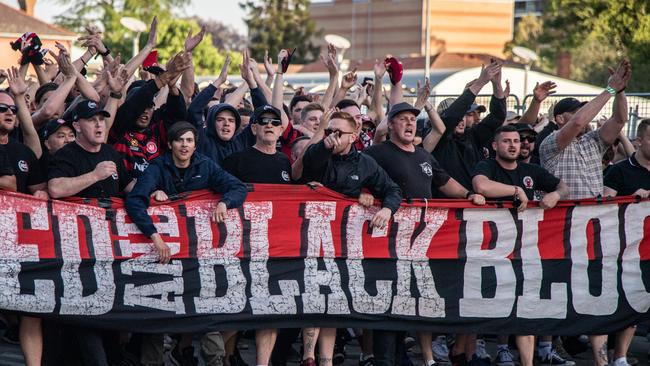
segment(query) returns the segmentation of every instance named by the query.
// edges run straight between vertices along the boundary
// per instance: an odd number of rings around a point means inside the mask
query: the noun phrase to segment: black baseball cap
[[[40,131],[40,136],[42,140],[47,140],[51,135],[55,134],[58,129],[64,126],[68,126],[70,128],[76,133],[76,132],[72,126],[72,122],[59,118],[57,119],[51,119],[46,122],[44,126]]]
[[[537,135],[537,133],[530,124],[522,123],[516,123],[512,125],[514,125],[519,133],[528,132],[534,135]]]
[[[250,121],[253,123],[257,122],[261,117],[263,113],[270,113],[274,115],[277,119],[281,119],[281,111],[277,108],[271,105],[267,104],[266,104],[259,107],[255,108],[253,115]]]
[[[579,109],[587,103],[586,101],[582,102],[575,98],[569,97],[570,98],[565,98],[561,100],[554,106],[553,111],[553,117],[562,114],[566,112],[573,112]]]
[[[109,113],[99,106],[99,104],[91,100],[83,100],[76,104],[70,114],[71,115],[70,120],[72,122],[77,121],[80,119],[88,119],[96,115],[100,114],[107,118],[110,117],[110,113]]]
[[[420,110],[414,107],[408,103],[406,102],[402,102],[394,105],[390,110],[388,114],[388,119],[390,120],[398,114],[402,112],[409,112],[413,113],[416,117],[420,114]]]

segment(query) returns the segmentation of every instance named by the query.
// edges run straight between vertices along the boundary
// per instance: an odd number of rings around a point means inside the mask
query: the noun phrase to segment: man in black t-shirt
[[[77,104],[71,114],[77,137],[74,143],[67,144],[56,153],[50,166],[48,187],[50,194],[53,198],[60,198],[72,196],[78,196],[88,198],[105,198],[116,197],[125,192],[129,192],[132,188],[134,183],[124,166],[122,158],[112,147],[104,143],[106,132],[105,118],[110,117],[109,113],[100,108],[95,102],[88,100]]]
[[[224,169],[245,183],[291,184],[291,167],[288,157],[276,149],[278,139],[282,136],[283,130],[280,110],[270,105],[264,105],[255,109],[251,122],[251,127],[256,139],[254,146],[228,156],[223,163]],[[256,365],[268,365],[277,336],[277,329],[258,329],[255,334],[256,348]]]
[[[638,145],[638,149],[632,156],[625,160],[618,162],[610,168],[604,178],[604,196],[618,196],[635,195],[646,199],[650,194],[650,119],[643,119],[637,128],[636,141]]]
[[[499,200],[512,200],[519,201],[518,208],[520,212],[525,209],[529,200],[539,200],[542,208],[546,209],[554,207],[558,201],[568,195],[568,187],[558,178],[539,166],[516,161],[520,153],[520,144],[519,133],[513,125],[507,125],[499,128],[496,133],[493,148],[496,152],[496,159],[482,161],[477,164],[472,182],[475,191],[487,197]],[[535,191],[547,193],[540,199],[541,194]]]
[[[391,179],[401,188],[402,196],[408,199],[429,199],[433,197],[432,186],[448,197],[469,199],[474,203],[480,205],[485,203],[485,198],[466,189],[442,170],[434,157],[422,148],[414,145],[417,127],[416,118],[420,111],[407,103],[403,102],[394,105],[388,113],[389,140],[377,145],[372,146],[364,151],[373,158],[388,174]],[[375,330],[374,335],[374,348],[375,364],[379,366],[402,365],[403,344],[397,331]],[[418,332],[418,336],[421,345],[426,344],[427,351],[431,349],[432,336],[430,332]],[[433,361],[432,355],[427,355],[428,361]]]
[[[223,163],[223,168],[242,181],[246,183],[287,184],[291,182],[291,166],[288,157],[276,149],[276,144],[282,133],[281,111],[270,105],[264,105],[255,109],[251,122],[252,131],[256,138],[255,144],[251,147],[227,157]]]
[[[521,146],[519,156],[518,158],[520,162],[538,165],[540,165],[539,157],[532,154],[532,153],[535,148],[535,144],[537,133],[529,124],[521,123],[516,123],[518,124],[513,124],[519,133]]]

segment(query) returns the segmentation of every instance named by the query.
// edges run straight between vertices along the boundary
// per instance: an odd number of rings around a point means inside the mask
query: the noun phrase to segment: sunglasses
[[[340,137],[343,135],[349,134],[353,134],[353,132],[345,132],[340,130],[336,130],[327,128],[327,129],[324,130],[324,133],[326,137],[332,134],[338,134],[339,138]]]
[[[267,126],[269,123],[273,125],[271,126],[277,127],[282,125],[282,121],[280,119],[266,118],[262,118],[256,121],[256,122],[258,125]]]
[[[534,143],[536,140],[537,139],[533,136],[525,136],[520,138],[521,142],[523,142],[525,141],[529,143]]]
[[[2,103],[0,103],[0,113],[4,113],[10,110],[14,115],[17,114],[17,107],[14,105],[9,105]]]

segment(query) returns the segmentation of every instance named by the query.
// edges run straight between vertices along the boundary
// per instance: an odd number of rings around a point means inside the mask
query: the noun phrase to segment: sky
[[[239,0],[191,0],[184,10],[185,14],[189,16],[196,15],[206,19],[216,20],[232,26],[241,34],[247,34],[247,29],[243,20],[244,13],[239,6]],[[55,0],[38,0],[35,10],[35,16],[38,18],[48,22],[52,22],[53,17],[65,11],[65,7],[63,7]],[[18,9],[17,0],[0,0],[0,2],[7,4]]]

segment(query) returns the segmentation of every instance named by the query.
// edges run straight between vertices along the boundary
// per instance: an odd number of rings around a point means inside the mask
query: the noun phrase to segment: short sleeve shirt
[[[624,196],[631,195],[639,189],[650,190],[650,171],[644,167],[640,165],[636,159],[636,153],[629,158],[615,164],[606,172],[604,179],[604,185],[616,191],[618,196]]]
[[[16,177],[17,191],[26,194],[31,194],[29,187],[43,183],[46,181],[43,171],[35,154],[30,148],[23,144],[11,139],[4,147],[4,148],[7,153],[12,166],[13,171]]]
[[[474,176],[479,175],[483,175],[493,181],[501,183],[520,187],[526,194],[529,200],[533,200],[540,201],[544,193],[555,191],[560,181],[559,179],[540,166],[536,165],[519,162],[516,169],[511,170],[503,168],[497,161],[493,159],[480,161],[476,166]],[[507,197],[491,198],[499,200],[511,200],[512,196]]]
[[[599,132],[595,129],[575,139],[565,149],[560,149],[557,143],[558,131],[551,133],[542,143],[540,147],[540,156],[542,166],[554,175],[566,183],[569,189],[569,199],[593,198],[603,194],[602,157],[608,145],[601,139]]]
[[[75,195],[76,196],[87,198],[103,198],[118,197],[125,187],[130,183],[132,179],[125,167],[121,155],[110,146],[106,144],[102,144],[99,152],[88,152],[76,143],[70,143],[63,147],[56,153],[51,161],[49,172],[49,180],[64,177],[77,177],[93,171],[98,164],[104,161],[111,161],[115,163],[117,167],[117,173],[84,189]]]

